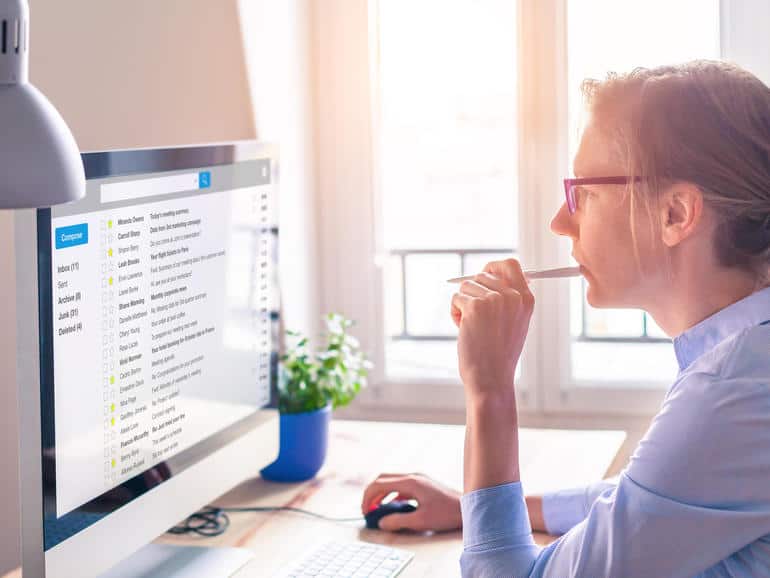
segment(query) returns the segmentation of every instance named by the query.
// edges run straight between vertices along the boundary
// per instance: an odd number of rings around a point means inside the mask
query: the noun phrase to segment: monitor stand
[[[254,554],[248,550],[237,548],[215,547],[182,546],[159,544],[149,544],[105,573],[101,574],[99,578],[156,578],[160,576],[167,578],[220,578],[230,577],[254,558]]]

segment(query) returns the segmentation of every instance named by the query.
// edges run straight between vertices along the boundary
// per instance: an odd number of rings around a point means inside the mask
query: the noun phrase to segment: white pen
[[[524,275],[529,279],[555,278],[580,276],[580,267],[563,267],[561,268],[538,270],[527,270],[523,271]],[[473,280],[476,275],[470,275],[447,280],[448,283],[458,283],[467,280]]]

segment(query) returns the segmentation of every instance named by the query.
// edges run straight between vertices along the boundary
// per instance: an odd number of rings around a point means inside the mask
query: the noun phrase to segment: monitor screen
[[[87,193],[83,201],[38,211],[38,247],[41,341],[41,398],[44,489],[44,543],[47,550],[179,472],[235,436],[251,415],[270,403],[276,353],[277,285],[277,234],[273,164],[268,157],[167,170],[135,163],[123,171],[94,158],[87,168]]]

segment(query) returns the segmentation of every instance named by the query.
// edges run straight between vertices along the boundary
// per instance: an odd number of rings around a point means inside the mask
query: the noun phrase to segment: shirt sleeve
[[[586,486],[567,489],[546,493],[542,497],[542,506],[545,528],[548,533],[554,535],[562,535],[586,518],[594,501],[604,494],[612,491],[618,485],[616,480],[605,480]]]
[[[626,578],[657,576],[689,578],[708,572],[708,576],[753,576],[768,572],[766,567],[742,568],[737,574],[727,570],[725,559],[770,533],[770,492],[765,476],[770,466],[770,418],[767,393],[752,387],[750,392],[730,393],[737,384],[713,383],[702,375],[667,399],[615,488],[603,493],[593,502],[585,519],[548,547],[542,549],[533,543],[521,485],[516,483],[478,490],[463,496],[461,504],[464,529],[464,549],[460,562],[463,577],[545,577],[554,578],[622,576]]]

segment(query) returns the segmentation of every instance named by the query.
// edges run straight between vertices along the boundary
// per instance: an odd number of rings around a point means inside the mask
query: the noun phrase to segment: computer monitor
[[[276,154],[272,148],[249,141],[224,145],[89,153],[83,155],[87,181],[86,197],[76,203],[17,213],[15,224],[17,271],[23,575],[67,578],[98,575],[121,562],[181,520],[248,477],[252,477],[278,453],[277,413],[274,409],[278,315]]]

